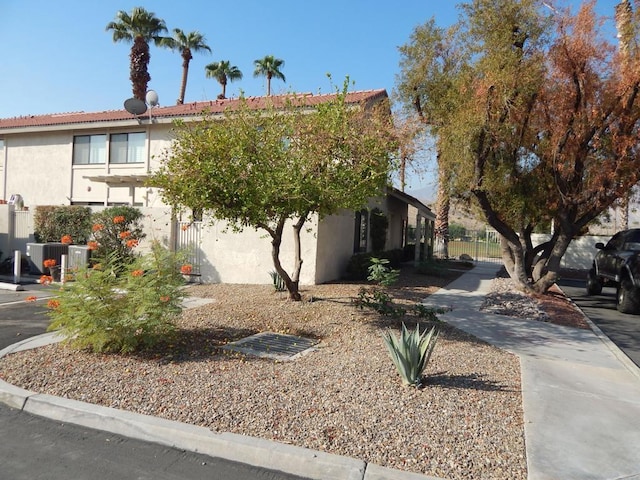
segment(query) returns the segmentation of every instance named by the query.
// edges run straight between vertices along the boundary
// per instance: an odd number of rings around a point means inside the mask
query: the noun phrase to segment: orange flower
[[[71,244],[73,241],[71,236],[69,235],[63,235],[61,239],[61,243],[66,244]]]
[[[186,275],[187,275],[191,274],[192,270],[192,266],[187,264],[182,266],[181,266],[180,270],[181,274]]]
[[[129,248],[133,248],[137,246],[138,246],[139,241],[136,239],[129,239],[131,240],[127,240],[126,245]]]
[[[43,266],[46,268],[50,268],[56,266],[56,262],[57,263],[55,259],[46,259],[45,261],[44,259]]]
[[[161,296],[160,299],[160,301],[164,303],[169,302],[170,298],[169,296]]]
[[[91,250],[95,250],[97,249],[99,245],[97,241],[89,241],[87,244],[88,249]]]
[[[125,218],[124,216],[115,216],[113,219],[113,223],[115,224],[124,223],[126,219]]]
[[[98,270],[102,270],[102,265],[101,263],[97,263],[93,265],[92,269]]]
[[[104,225],[102,224],[94,224],[92,227],[92,231],[95,232],[100,231],[104,229]]]
[[[137,277],[143,276],[144,272],[144,271],[139,269],[137,270],[132,271],[132,276]]]
[[[188,230],[189,228],[189,224],[184,224],[183,226],[182,224],[181,230],[184,231]]]
[[[47,275],[42,275],[40,278],[40,284],[44,285],[48,285],[52,283],[53,282],[53,278],[51,276]]]
[[[130,231],[124,231],[120,233],[119,236],[121,239],[125,239],[132,235]]]
[[[60,302],[59,301],[55,299],[50,299],[47,304],[48,308],[52,309],[56,309],[60,306]]]
[[[34,302],[38,299],[37,298],[36,296],[29,296],[25,298],[25,301],[28,302]]]

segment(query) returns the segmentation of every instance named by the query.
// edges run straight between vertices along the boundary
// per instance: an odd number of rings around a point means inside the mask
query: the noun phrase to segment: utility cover
[[[275,332],[262,332],[228,344],[224,348],[232,351],[239,352],[244,354],[284,361],[292,360],[313,350],[313,346],[317,344],[317,340],[297,336],[274,333]]]

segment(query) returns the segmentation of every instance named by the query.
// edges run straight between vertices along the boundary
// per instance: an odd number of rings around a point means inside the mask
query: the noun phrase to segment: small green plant
[[[449,310],[445,308],[436,308],[427,306],[419,303],[414,305],[413,309],[413,313],[418,317],[426,320],[432,322],[440,322],[440,320],[436,315],[445,313]]]
[[[369,274],[366,280],[373,281],[384,286],[390,286],[397,282],[400,271],[392,269],[389,265],[389,260],[382,258],[370,258],[371,264],[368,268]]]
[[[276,292],[282,292],[286,290],[286,286],[284,281],[280,275],[276,271],[273,271],[269,272],[270,277],[271,275],[273,285]]]
[[[421,334],[419,324],[416,325],[416,329],[412,332],[408,331],[404,323],[402,323],[402,329],[399,338],[395,337],[389,330],[383,335],[383,339],[392,360],[401,377],[403,385],[421,387],[424,381],[424,377],[423,373],[429,361],[438,338],[439,333],[434,326],[430,331],[424,330]]]
[[[355,303],[361,310],[365,307],[370,308],[380,314],[394,318],[400,318],[406,314],[406,310],[405,309],[394,304],[392,299],[387,293],[377,289],[368,290],[363,287],[359,289],[358,298]]]
[[[58,297],[50,301],[48,314],[52,320],[48,330],[60,330],[72,346],[96,352],[116,352],[125,353],[152,347],[172,334],[175,329],[175,321],[181,311],[184,294],[182,287],[184,283],[180,270],[181,260],[178,255],[155,242],[147,255],[135,258],[132,262],[123,265],[118,255],[109,255],[99,264],[79,270],[75,275],[75,281],[65,284]]]

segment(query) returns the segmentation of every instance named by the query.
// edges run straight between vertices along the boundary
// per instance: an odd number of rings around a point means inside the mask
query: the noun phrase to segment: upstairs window
[[[143,163],[145,158],[145,143],[146,137],[145,133],[126,133],[124,134],[112,134],[110,138],[110,156],[109,163],[114,164]]]
[[[77,165],[100,164],[104,164],[106,161],[106,140],[107,136],[103,134],[104,135],[90,135],[74,136],[73,154],[73,164]]]

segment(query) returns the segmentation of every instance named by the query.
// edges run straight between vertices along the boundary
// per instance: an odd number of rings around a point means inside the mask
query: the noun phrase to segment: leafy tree
[[[162,188],[162,194],[167,204],[209,212],[213,218],[225,220],[236,232],[248,227],[266,231],[271,238],[274,267],[285,283],[290,299],[301,300],[298,285],[302,265],[300,233],[309,217],[315,213],[321,218],[344,210],[362,208],[370,197],[381,194],[387,183],[390,166],[389,155],[393,148],[387,101],[368,109],[351,102],[345,88],[314,108],[311,115],[306,98],[293,95],[276,98],[259,111],[242,99],[239,108],[226,111],[223,120],[209,116],[199,123],[190,125],[178,124],[173,146],[165,155],[162,165],[150,183]],[[291,275],[285,271],[280,260],[280,249],[286,222],[293,226],[295,260]]]
[[[242,73],[237,66],[231,66],[229,61],[223,60],[222,61],[211,63],[205,66],[206,76],[208,78],[214,78],[218,81],[222,88],[222,93],[217,97],[220,99],[226,99],[226,86],[229,81],[233,82],[233,81],[242,79],[243,74]]]
[[[594,2],[583,2],[575,15],[569,10],[549,9],[537,0],[476,0],[462,6],[462,18],[455,27],[445,32],[432,26],[423,44],[412,42],[409,47],[437,54],[424,56],[434,61],[409,63],[401,84],[405,105],[421,108],[429,114],[429,126],[437,137],[440,169],[446,169],[450,191],[475,203],[481,210],[487,221],[501,236],[503,258],[507,270],[521,288],[544,292],[555,282],[562,258],[571,240],[640,180],[640,153],[636,142],[640,117],[640,56],[618,54],[602,30],[593,9]],[[555,229],[549,242],[533,247],[530,236],[537,224],[552,221]],[[630,29],[635,40],[638,36],[638,14],[631,19]]]
[[[179,51],[183,60],[182,66],[183,70],[179,95],[176,102],[179,106],[184,103],[189,67],[193,52],[199,52],[206,51],[211,52],[211,48],[206,44],[205,37],[200,33],[196,31],[186,33],[176,27],[173,31],[173,38],[166,37],[161,40],[160,45],[175,50]]]
[[[267,80],[267,96],[271,96],[271,78],[281,79],[284,83],[286,80],[284,74],[281,72],[281,68],[284,67],[284,60],[278,59],[272,55],[268,55],[263,58],[255,60],[254,63],[255,68],[254,73],[254,77],[264,76]]]
[[[148,69],[150,59],[149,42],[154,41],[157,46],[163,41],[162,33],[167,32],[165,22],[155,16],[154,12],[149,12],[141,7],[135,7],[130,14],[121,10],[116,15],[116,20],[108,23],[105,30],[113,32],[113,42],[123,41],[132,44],[130,55],[130,77],[133,89],[133,96],[138,99],[144,101],[146,95],[148,83],[151,79]]]

